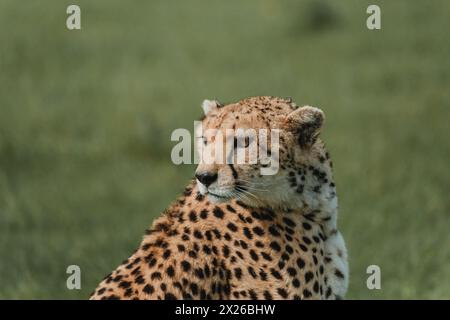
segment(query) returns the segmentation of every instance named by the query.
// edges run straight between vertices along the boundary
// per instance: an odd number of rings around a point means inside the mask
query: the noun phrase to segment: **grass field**
[[[328,115],[324,137],[333,158],[340,205],[340,228],[347,242],[350,257],[351,275],[348,299],[371,299],[450,298],[450,140],[450,36],[450,1],[358,1],[271,1],[179,1],[176,5],[167,1],[75,1],[82,9],[82,31],[70,31],[65,28],[66,8],[72,1],[26,1],[0,0],[0,298],[57,299],[87,298],[98,282],[136,248],[146,227],[175,197],[193,174],[194,166],[174,166],[170,159],[172,130],[182,127],[190,129],[201,113],[200,102],[205,98],[218,98],[224,102],[231,102],[247,96],[268,95],[291,97],[298,103],[321,107]],[[370,32],[365,26],[367,5],[378,3],[382,11],[382,30]],[[382,274],[382,290],[368,290],[366,286],[366,267],[373,264],[380,265]],[[66,266],[78,264],[82,271],[82,290],[66,289]]]

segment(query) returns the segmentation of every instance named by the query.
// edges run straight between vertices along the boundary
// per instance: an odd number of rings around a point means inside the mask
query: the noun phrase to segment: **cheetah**
[[[226,129],[249,128],[280,129],[278,152],[279,169],[275,175],[262,175],[260,169],[265,164],[199,163],[194,178],[179,197],[153,222],[136,251],[98,285],[89,299],[239,299],[344,299],[348,284],[347,252],[343,238],[337,227],[337,202],[336,187],[332,177],[332,162],[319,136],[324,120],[324,114],[320,109],[308,106],[299,107],[290,99],[262,96],[244,99],[236,103],[223,105],[216,101],[205,100],[203,104],[202,128]],[[198,137],[201,145],[211,145],[213,137],[205,135]],[[245,143],[239,147],[246,149],[249,145]]]

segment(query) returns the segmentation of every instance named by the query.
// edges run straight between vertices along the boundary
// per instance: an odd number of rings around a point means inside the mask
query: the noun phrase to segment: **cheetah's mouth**
[[[208,197],[211,197],[213,201],[219,202],[223,202],[228,200],[231,199],[231,196],[220,195],[213,193],[208,190],[207,195],[208,193]]]

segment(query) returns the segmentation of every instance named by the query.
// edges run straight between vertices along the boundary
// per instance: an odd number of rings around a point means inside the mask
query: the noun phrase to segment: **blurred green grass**
[[[193,1],[171,4],[166,1],[76,1],[82,9],[82,31],[68,31],[65,27],[67,1],[26,1],[0,0],[0,298],[57,299],[86,298],[100,280],[138,246],[144,230],[181,190],[192,175],[194,166],[174,166],[170,160],[170,132],[179,127],[192,128],[194,119],[199,118],[201,99],[217,97],[224,103],[255,95],[291,96],[297,103],[319,106],[326,112],[327,122],[324,137],[333,158],[340,202],[340,227],[347,242],[350,256],[351,276],[348,298],[363,299],[450,298],[450,202],[448,197],[450,176],[449,108],[450,62],[449,19],[450,5],[448,1],[311,1]],[[369,32],[365,26],[367,5],[378,3],[382,11],[382,30]],[[67,290],[65,269],[70,264],[80,265],[82,272],[82,290]],[[366,267],[372,264],[380,265],[382,273],[382,290],[366,289]]]

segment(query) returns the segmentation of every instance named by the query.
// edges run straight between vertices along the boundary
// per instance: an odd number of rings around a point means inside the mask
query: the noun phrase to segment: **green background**
[[[449,194],[450,124],[450,1],[362,1],[358,0],[322,1],[197,1],[32,1],[0,0],[0,298],[57,299],[87,298],[98,282],[137,247],[146,227],[180,192],[193,174],[194,166],[175,166],[170,159],[170,133],[177,128],[193,129],[193,121],[201,116],[200,102],[205,98],[217,98],[224,102],[233,102],[248,96],[271,95],[293,98],[296,103],[317,106],[325,110],[327,121],[323,135],[334,162],[340,205],[339,225],[348,245],[351,275],[348,299],[373,299],[450,298],[450,205]],[[382,30],[372,32],[366,28],[366,7],[373,2],[381,6]],[[82,30],[66,30],[66,7],[73,2],[81,6]],[[72,264],[80,265],[82,273],[82,290],[67,290],[66,285],[66,267]],[[366,268],[373,264],[380,265],[382,290],[368,290]]]

